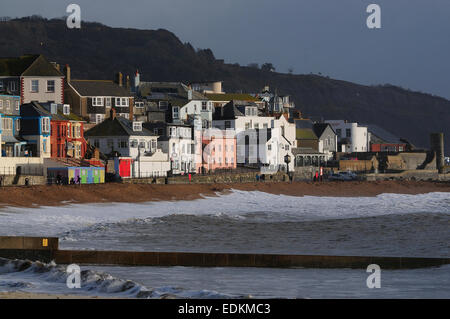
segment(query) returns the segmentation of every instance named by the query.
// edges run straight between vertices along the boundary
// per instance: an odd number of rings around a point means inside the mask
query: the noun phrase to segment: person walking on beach
[[[323,167],[320,167],[320,182],[324,181],[323,180]]]
[[[318,171],[316,171],[314,177],[314,181],[318,181],[319,175]]]

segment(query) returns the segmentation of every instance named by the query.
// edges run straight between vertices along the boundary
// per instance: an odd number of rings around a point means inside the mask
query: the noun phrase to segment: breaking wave
[[[77,294],[98,296],[128,298],[144,298],[148,299],[153,298],[163,299],[168,298],[204,298],[213,299],[218,298],[222,299],[231,298],[244,298],[249,296],[232,296],[206,290],[194,291],[176,287],[147,288],[133,281],[117,278],[107,273],[88,270],[81,270],[81,289],[70,289],[66,287],[66,282],[69,275],[64,266],[57,265],[53,262],[49,263],[43,263],[38,261],[34,262],[27,260],[11,260],[0,257],[0,290],[7,291],[29,291],[54,294]],[[9,275],[6,281],[4,278],[5,275]],[[28,281],[24,282],[25,277]]]

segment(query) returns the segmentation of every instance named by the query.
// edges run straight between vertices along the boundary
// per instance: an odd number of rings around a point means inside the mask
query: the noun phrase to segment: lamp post
[[[291,161],[291,156],[288,154],[287,153],[284,157],[284,162],[285,160],[287,171],[288,176],[289,174],[289,164]]]

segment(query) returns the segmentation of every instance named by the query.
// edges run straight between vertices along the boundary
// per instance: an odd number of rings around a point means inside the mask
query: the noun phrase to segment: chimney
[[[130,121],[134,121],[134,99],[130,98],[129,105],[129,119]]]
[[[56,70],[60,71],[60,65],[58,63],[54,62],[50,62]]]
[[[116,82],[121,88],[123,85],[123,74],[120,72],[119,71],[116,75]]]
[[[67,83],[70,83],[71,79],[71,69],[69,65],[67,64],[66,63],[65,70],[65,74]]]
[[[113,120],[116,118],[116,111],[114,107],[113,106],[110,110],[110,119]]]
[[[126,80],[126,89],[129,90],[130,88],[130,79],[129,75],[127,75]]]
[[[134,77],[134,86],[136,89],[137,92],[137,87],[139,86],[140,82],[140,75],[137,69],[136,72],[136,73]]]

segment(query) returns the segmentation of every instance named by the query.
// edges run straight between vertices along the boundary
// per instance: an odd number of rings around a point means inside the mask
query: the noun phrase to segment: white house
[[[140,82],[136,90],[139,96],[157,104],[160,110],[167,111],[168,113],[167,121],[180,124],[193,124],[197,116],[201,116],[203,128],[210,128],[211,126],[213,109],[213,103],[201,93],[194,90],[180,82]]]
[[[133,170],[135,173],[134,177],[161,176],[166,176],[169,165],[168,156],[161,153],[158,149],[157,135],[143,127],[141,122],[133,121],[117,116],[114,111],[109,118],[85,132],[85,137],[89,143],[99,149],[99,151],[108,156],[115,157],[122,156],[131,158],[135,164]]]
[[[213,127],[225,130],[233,130],[236,132],[237,144],[237,158],[238,164],[257,164],[269,166],[271,171],[286,167],[284,159],[285,155],[290,155],[292,160],[289,165],[290,170],[294,168],[292,149],[296,147],[295,132],[295,124],[291,123],[283,116],[277,118],[270,116],[260,116],[257,104],[240,101],[232,101],[221,108],[216,108],[213,121]]]
[[[158,139],[158,144],[164,153],[168,154],[172,174],[183,174],[196,172],[195,153],[195,143],[193,139],[192,126],[182,124],[166,123],[146,123],[145,127],[150,130],[155,134],[160,135]]]
[[[352,123],[342,120],[327,120],[325,122],[330,124],[337,136],[338,142],[341,146],[341,152],[368,152],[370,149],[370,134],[367,127],[359,126],[358,127],[358,123]]]

